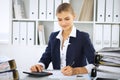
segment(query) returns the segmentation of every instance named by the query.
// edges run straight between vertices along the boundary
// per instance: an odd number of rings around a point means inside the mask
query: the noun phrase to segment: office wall
[[[26,75],[21,72],[23,71],[29,71],[29,69],[31,66],[32,65],[36,64],[39,60],[46,47],[47,46],[26,46],[18,45],[20,46],[14,45],[0,45],[0,56],[7,56],[7,57],[15,59],[17,64],[17,68],[19,72],[20,76],[20,78],[24,78],[25,76]],[[49,69],[51,68],[50,66]]]

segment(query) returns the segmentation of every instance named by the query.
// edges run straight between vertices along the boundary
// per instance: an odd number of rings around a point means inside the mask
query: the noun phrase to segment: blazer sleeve
[[[40,62],[41,62],[45,65],[45,69],[47,69],[51,61],[51,42],[53,34],[52,32],[49,38],[48,46],[46,47],[45,51],[39,61]]]
[[[85,50],[83,50],[87,59],[88,63],[90,64],[94,64],[95,50],[92,43],[91,42],[90,37],[89,39],[89,34],[87,33],[85,33],[84,38],[83,42],[84,40],[84,48],[83,49]]]

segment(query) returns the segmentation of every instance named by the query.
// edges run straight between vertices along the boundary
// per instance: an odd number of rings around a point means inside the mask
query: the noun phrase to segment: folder
[[[101,24],[96,24],[94,28],[94,36],[95,36],[94,40],[95,38],[94,43],[95,41],[94,46],[96,50],[96,51],[102,49],[102,45],[103,33],[103,25]]]
[[[29,0],[29,18],[32,19],[38,19],[38,0]]]
[[[13,40],[12,38],[13,45],[16,44],[14,45],[18,45],[20,41],[20,39],[19,32],[20,34],[19,28],[20,24],[19,26],[19,22],[13,22],[13,34],[12,32]]]
[[[24,1],[22,0],[14,0],[14,8],[15,14],[15,18],[21,18],[19,19],[26,18],[25,9]]]
[[[46,20],[46,9],[47,7],[46,0],[39,0],[39,19],[42,20]]]
[[[119,33],[120,29],[119,28],[120,26],[117,24],[113,24],[112,27],[112,34],[111,47],[119,47],[119,38],[120,34]]]
[[[62,0],[55,0],[54,3],[55,4],[54,8],[55,12],[54,10],[55,15],[54,13],[54,19],[57,20],[56,14],[56,10],[58,6],[62,3]]]
[[[113,11],[114,9],[113,14],[113,21],[116,22],[120,22],[120,0],[114,0],[114,5],[113,9],[114,7]]]
[[[27,32],[27,22],[20,22],[20,44],[22,45],[26,45],[27,39],[26,40],[27,36],[26,37],[27,33],[26,35]]]
[[[104,17],[105,19],[104,15],[105,17],[105,0],[97,0],[97,21],[100,22],[104,22]]]
[[[106,0],[106,15],[105,13],[106,17],[105,16],[106,20],[104,21],[108,22],[112,22],[113,16],[113,0]]]
[[[39,39],[40,45],[45,45],[46,43],[45,42],[45,38],[44,29],[44,25],[39,25],[38,27]]]
[[[103,28],[103,48],[106,47],[111,47],[111,25],[109,24],[105,24]]]
[[[47,0],[47,20],[53,20],[53,18],[54,12],[53,14],[54,10],[54,0]]]
[[[35,26],[34,22],[28,22],[27,25],[27,44],[30,45],[34,45],[35,43]]]
[[[94,0],[83,0],[83,2],[80,13],[79,21],[93,21],[93,8]]]

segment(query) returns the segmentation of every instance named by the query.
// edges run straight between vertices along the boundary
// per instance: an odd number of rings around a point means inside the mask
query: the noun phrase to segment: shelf
[[[31,21],[36,21],[36,19],[12,19],[12,21],[28,21],[26,22]]]
[[[93,24],[95,22],[91,21],[74,21],[74,23],[86,24]]]
[[[94,22],[97,24],[120,24],[120,22]]]

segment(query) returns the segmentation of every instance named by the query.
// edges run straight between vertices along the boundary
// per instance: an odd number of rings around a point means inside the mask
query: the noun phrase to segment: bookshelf
[[[13,26],[14,26],[13,22],[19,22],[19,24],[18,24],[19,26],[22,22],[26,22],[26,23],[30,22],[34,22],[34,41],[33,45],[40,45],[39,37],[38,26],[38,25],[42,25],[44,26],[44,30],[45,40],[46,44],[45,45],[49,42],[48,41],[50,33],[54,31],[54,27],[56,26],[57,20],[55,16],[55,9],[56,9],[58,5],[56,4],[59,4],[63,2],[69,2],[72,6],[75,11],[76,15],[77,15],[75,20],[74,22],[76,27],[80,30],[88,32],[90,35],[90,37],[93,41],[92,37],[93,39],[92,33],[93,35],[93,20],[88,20],[88,21],[83,20],[79,21],[80,9],[81,9],[83,4],[83,0],[75,0],[77,1],[71,0],[62,0],[56,1],[58,0],[52,0],[53,4],[52,2],[53,5],[49,5],[47,4],[49,1],[50,0],[41,1],[43,0],[25,0],[24,2],[24,0],[20,2],[21,1],[17,0],[12,0],[12,10],[13,14],[12,12],[11,28],[12,28],[11,30],[11,44],[14,44],[14,41],[13,37],[15,36],[12,35],[13,33]],[[46,9],[48,5],[50,7],[54,9],[50,11],[54,12],[50,14],[53,14],[52,17],[49,18],[49,16],[50,16],[47,12],[49,12],[49,10],[46,10],[46,13],[47,14],[48,14],[48,18],[47,15],[46,15],[46,17],[45,19],[42,15],[42,20],[40,16],[42,13],[41,14],[39,13],[43,11],[39,11],[41,10],[39,9],[44,10],[40,8],[42,7],[41,6],[45,3],[46,3],[46,6],[45,5]],[[18,10],[16,11],[15,12],[14,6],[16,1],[19,1],[19,3],[20,3],[24,6],[20,9],[24,9],[25,10],[21,10],[21,14],[17,15],[19,14],[16,14]],[[18,44],[22,44],[20,42],[22,41],[18,41],[17,45]],[[40,2],[42,1],[42,5],[40,6],[41,3]],[[28,45],[27,41],[25,45]],[[33,2],[34,1],[34,4],[30,4]],[[92,19],[93,19],[93,13],[92,15]],[[33,6],[34,8],[31,7]],[[32,12],[33,10],[33,14]],[[22,17],[19,17],[20,16]],[[16,46],[16,43],[15,44]]]
[[[93,28],[94,26],[93,30],[94,28],[93,37],[94,35],[93,43],[96,50],[97,51],[101,49],[101,48],[108,47],[120,47],[120,42],[119,44],[120,40],[120,7],[119,5],[120,1],[118,0],[94,0],[94,24]],[[97,37],[98,36],[100,37]]]
[[[97,26],[102,25],[102,26],[107,25],[114,26],[112,25],[117,26],[115,25],[119,26],[120,22],[120,20],[118,19],[110,21],[105,18],[107,14],[107,10],[105,9],[104,10],[104,16],[103,21],[98,20],[99,18],[98,16],[100,12],[99,8],[99,4],[102,2],[106,2],[102,5],[105,5],[107,2],[107,0],[74,0],[76,1],[72,0],[51,0],[52,4],[48,4],[49,2],[49,0],[25,0],[25,1],[23,0],[24,6],[23,11],[25,16],[21,17],[15,17],[14,11],[13,10],[15,10],[14,8],[14,4],[13,2],[16,0],[12,0],[12,11],[13,11],[12,15],[11,24],[11,45],[14,42],[12,32],[13,34],[13,22],[24,22],[28,23],[29,22],[33,22],[34,30],[33,32],[34,36],[34,40],[32,44],[33,45],[41,45],[39,39],[38,25],[43,25],[44,27],[44,31],[45,43],[46,41],[45,45],[47,45],[49,38],[50,33],[53,32],[56,26],[58,27],[60,26],[56,24],[57,22],[57,20],[55,16],[55,10],[60,3],[65,2],[65,1],[70,3],[72,6],[76,14],[76,18],[74,22],[74,24],[80,31],[84,31],[90,34],[90,38],[96,50],[103,48],[104,46],[103,47],[104,42],[104,38],[102,37],[105,37],[103,33],[101,33],[100,29],[103,30],[102,32],[104,32],[104,30],[102,29],[107,27],[98,28],[96,32],[96,30]],[[118,34],[120,32],[118,29],[118,33],[115,33],[110,32],[110,36],[113,34],[116,34],[118,35],[117,38],[118,41],[114,41],[112,42],[112,37],[108,40],[111,41],[109,47],[119,47],[119,40],[118,38],[119,34]],[[120,2],[119,0],[110,0],[114,2],[109,3],[112,4],[112,9],[115,8],[113,9],[119,8],[118,6],[114,6],[113,4],[117,3],[116,4]],[[120,9],[116,9],[118,10],[118,12],[112,11],[112,15],[110,15],[114,17],[119,15],[113,15],[113,13],[120,13]],[[100,43],[99,39],[98,41],[97,41],[98,36],[102,38]],[[25,45],[28,45],[28,41],[27,41]],[[41,6],[42,6],[42,8],[45,7],[45,9],[41,9]],[[112,45],[113,42],[115,44],[117,45]],[[49,10],[49,7],[51,7],[51,10]],[[110,30],[112,31],[112,26]],[[34,2],[34,4],[30,4]],[[100,34],[98,35],[96,36],[96,34]],[[46,14],[46,16],[43,15]],[[119,29],[119,28],[120,27],[116,28]],[[19,41],[18,41],[19,43],[21,42]],[[105,8],[105,6],[103,7]],[[105,29],[107,30],[109,29]],[[115,36],[114,38],[116,38]],[[42,4],[41,3],[42,1]],[[44,4],[46,5],[43,5]]]

